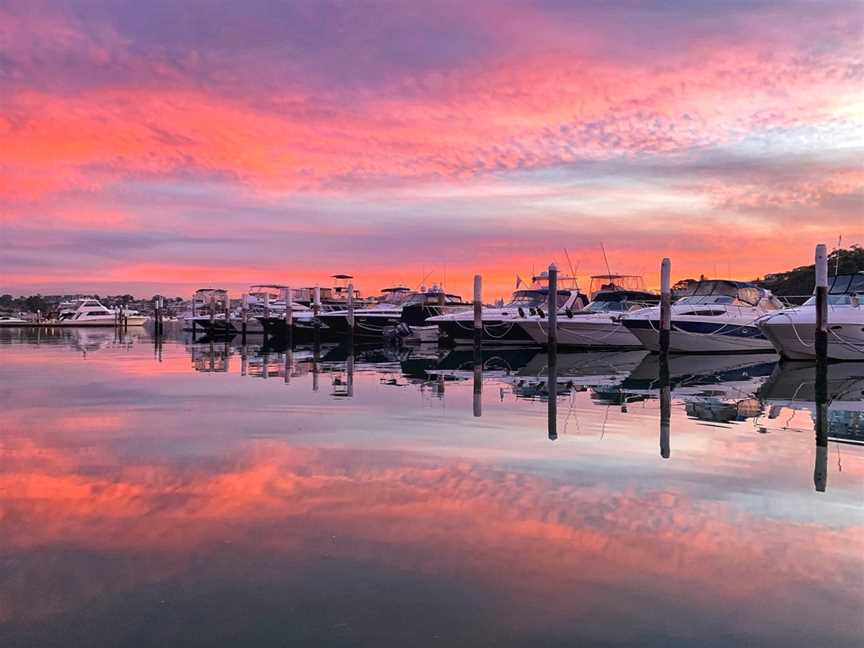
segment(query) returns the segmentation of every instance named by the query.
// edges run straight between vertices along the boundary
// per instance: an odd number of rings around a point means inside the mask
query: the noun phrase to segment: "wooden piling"
[[[667,258],[663,258],[661,265],[661,286],[660,319],[659,345],[661,354],[668,354],[671,325],[671,261]]]
[[[241,300],[241,342],[245,345],[248,328],[249,298],[249,294],[243,293]]]
[[[478,274],[474,276],[473,304],[474,318],[473,326],[474,340],[475,346],[479,346],[482,341],[483,324],[482,319],[482,276]]]
[[[817,358],[827,358],[828,326],[828,305],[827,301],[828,285],[828,274],[827,249],[825,244],[820,244],[816,246],[815,259],[815,285],[816,308],[815,350]]]
[[[548,269],[548,318],[547,343],[550,355],[557,353],[557,312],[558,308],[557,299],[558,271],[556,263],[551,263]]]
[[[211,293],[209,297],[209,303],[208,305],[209,309],[210,335],[212,335],[215,329],[216,302],[215,293]]]
[[[312,303],[313,314],[316,318],[320,315],[321,307],[321,297],[320,286],[316,285],[313,292],[313,305]]]
[[[349,283],[347,287],[347,316],[349,331],[349,342],[353,344],[355,322],[354,305],[354,293],[353,284]]]
[[[194,342],[196,334],[196,318],[197,314],[195,294],[193,292],[192,301],[192,338]]]
[[[226,336],[230,336],[231,327],[230,316],[230,294],[225,290],[222,294],[223,298],[223,307],[224,321],[223,325]],[[226,368],[227,366],[227,356],[226,358]],[[225,339],[227,340],[231,338],[230,337]]]
[[[286,287],[285,290],[285,314],[284,314],[289,351],[291,349],[293,342],[293,311],[292,307],[293,297],[293,292],[291,287]]]

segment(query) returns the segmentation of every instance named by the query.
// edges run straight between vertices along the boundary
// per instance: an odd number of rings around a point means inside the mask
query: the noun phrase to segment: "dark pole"
[[[668,353],[669,349],[669,342],[671,326],[671,263],[668,258],[664,258],[661,264],[661,292],[660,315],[660,324],[659,343],[660,353]]]
[[[817,358],[827,358],[828,315],[827,300],[828,272],[827,253],[826,244],[820,244],[816,246],[815,261],[816,286],[815,290],[816,302],[816,315],[815,348]]]
[[[481,346],[483,326],[482,319],[482,279],[480,274],[474,276],[474,284],[473,307],[474,314],[473,323],[474,345],[477,347]]]

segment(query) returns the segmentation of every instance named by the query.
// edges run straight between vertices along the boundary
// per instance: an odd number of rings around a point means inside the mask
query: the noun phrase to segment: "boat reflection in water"
[[[672,397],[684,404],[687,415],[695,419],[713,423],[729,423],[753,418],[761,414],[762,406],[757,394],[762,384],[768,379],[777,363],[778,357],[774,353],[701,356],[697,355],[671,355],[668,359],[668,379]],[[663,379],[663,357],[653,354],[646,357],[623,383],[622,390],[629,396],[648,396],[659,397]]]
[[[836,462],[834,439],[854,441],[861,386],[857,366],[828,366],[825,396],[811,385],[812,368],[774,367],[772,358],[672,358],[668,366],[642,354],[558,354],[556,362],[534,349],[487,352],[320,346],[287,348],[258,339],[198,341],[69,337],[64,333],[36,338],[0,331],[0,382],[4,396],[0,451],[0,646],[281,645],[446,645],[859,646],[862,632],[864,529],[864,448],[846,442]],[[817,477],[832,486],[819,494],[812,489],[816,419],[829,421],[830,461],[816,447]],[[745,404],[762,398],[769,411],[753,417]]]
[[[769,421],[779,421],[782,429],[797,431],[814,429],[816,439],[816,465],[814,469],[814,482],[817,490],[824,491],[827,486],[827,459],[829,442],[859,446],[864,445],[864,363],[847,362],[823,365],[810,362],[784,362],[779,364],[761,392],[761,397],[770,408]],[[807,422],[802,422],[795,414],[804,411],[809,415]],[[788,416],[784,410],[792,410]]]

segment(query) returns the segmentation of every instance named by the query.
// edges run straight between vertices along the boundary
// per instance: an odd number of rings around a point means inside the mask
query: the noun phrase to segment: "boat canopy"
[[[638,275],[607,274],[605,275],[597,275],[591,276],[591,282],[589,288],[589,292],[593,296],[600,292],[613,291],[623,291],[646,292],[643,277]]]
[[[750,282],[741,282],[729,280],[709,280],[703,279],[694,286],[682,300],[686,299],[688,302],[697,301],[693,298],[715,297],[727,297],[731,300],[738,300],[744,303],[755,306],[770,293]]]

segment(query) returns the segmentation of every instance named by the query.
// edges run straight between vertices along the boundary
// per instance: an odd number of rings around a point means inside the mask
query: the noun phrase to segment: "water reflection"
[[[147,336],[101,340],[68,332],[47,339],[1,334],[4,425],[0,439],[0,644],[5,645],[213,645],[227,641],[251,645],[530,644],[708,645],[857,645],[861,636],[864,453],[860,447],[861,367],[837,364],[826,368],[827,461],[821,464],[817,450],[815,365],[778,365],[773,357],[673,358],[666,368],[645,353],[559,354],[552,367],[546,354],[529,349],[467,354],[430,348],[401,350],[331,346],[280,348],[248,335],[247,342],[164,340],[159,361]],[[825,470],[824,493],[813,493],[813,465]]]

